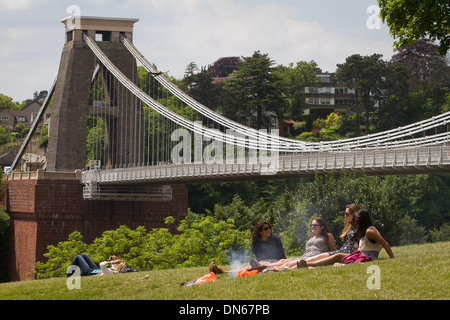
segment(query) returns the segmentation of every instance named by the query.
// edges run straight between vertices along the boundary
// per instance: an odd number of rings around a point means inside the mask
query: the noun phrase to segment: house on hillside
[[[13,128],[19,123],[24,124],[26,128],[31,128],[31,127],[41,108],[41,104],[37,102],[32,100],[28,100],[26,106],[21,110],[4,110],[0,112],[0,125],[4,127],[8,127]],[[44,121],[40,125],[46,124],[49,117],[44,115]]]
[[[345,83],[340,83],[335,80],[335,74],[333,73],[324,72],[319,68],[315,71],[321,86],[313,87],[304,87],[305,100],[307,107],[304,113],[309,114],[311,110],[318,110],[316,109],[328,110],[330,113],[333,112],[349,109],[356,104],[356,95],[355,90],[348,88]]]

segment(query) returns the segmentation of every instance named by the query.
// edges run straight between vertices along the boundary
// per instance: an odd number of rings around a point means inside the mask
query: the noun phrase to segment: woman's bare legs
[[[288,268],[292,268],[297,267],[297,263],[301,260],[305,260],[305,261],[313,263],[330,257],[331,256],[327,253],[323,253],[306,259],[294,259],[296,260],[288,259],[282,259],[276,262],[268,264],[267,267],[269,268],[273,267]]]
[[[301,266],[312,267],[327,265],[333,264],[336,262],[341,262],[343,258],[349,255],[350,254],[342,253],[338,253],[330,256],[327,253],[328,257],[323,257],[322,259],[318,259],[308,260],[309,259],[304,260],[303,259],[304,263],[300,264]]]
[[[318,255],[305,259],[302,259],[308,262],[313,262],[324,259],[330,257],[330,254],[326,252],[324,253],[322,253]]]
[[[326,265],[334,264],[336,262],[341,262],[343,258],[349,255],[344,253],[339,253],[332,255],[328,253],[324,253],[305,259],[298,259],[294,260],[288,259],[282,259],[276,262],[268,264],[258,263],[261,267],[265,265],[269,268],[274,267],[280,267],[281,269],[286,268],[293,268],[297,267],[297,263],[301,261],[300,266],[308,267],[312,267]]]
[[[292,260],[290,259],[282,259],[276,262],[270,263],[264,263],[258,262],[259,266],[267,266],[269,268],[273,267],[282,266],[287,263],[292,262]]]

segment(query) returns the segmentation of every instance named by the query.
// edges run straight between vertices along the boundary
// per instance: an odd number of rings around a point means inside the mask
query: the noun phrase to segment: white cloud
[[[31,92],[44,89],[55,78],[64,41],[64,28],[58,21],[65,17],[68,6],[74,4],[80,7],[82,15],[132,18],[140,18],[134,29],[134,42],[141,52],[162,71],[170,70],[170,75],[181,78],[188,63],[195,62],[201,67],[212,63],[221,57],[232,56],[249,56],[256,50],[266,53],[279,64],[315,60],[323,70],[333,72],[337,63],[343,63],[346,57],[355,53],[363,54],[382,53],[387,60],[392,53],[392,41],[386,28],[379,30],[369,30],[365,23],[369,16],[366,11],[368,5],[374,2],[370,0],[350,0],[343,2],[320,0],[312,2],[293,0],[219,0],[107,0],[77,0],[0,0],[0,80],[0,93],[5,93],[17,100],[28,98]],[[27,88],[23,82],[12,82],[11,77],[5,80],[4,75],[13,72],[35,79],[42,77],[43,67],[51,79]],[[24,54],[28,50],[33,53]]]
[[[9,10],[13,11],[24,10],[30,9],[33,3],[33,0],[0,0],[0,10]]]
[[[5,44],[0,51],[0,92],[12,97],[14,100],[21,101],[32,97],[34,91],[44,90],[48,90],[57,74],[59,61],[61,54],[62,42],[55,50],[55,44],[64,39],[57,30],[42,28],[43,29],[23,27],[24,28],[5,28],[0,32],[0,36],[5,40]],[[53,50],[47,50],[47,48],[54,48]]]

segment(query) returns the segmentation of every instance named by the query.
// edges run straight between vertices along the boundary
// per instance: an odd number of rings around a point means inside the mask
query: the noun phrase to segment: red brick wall
[[[23,280],[28,277],[24,273],[31,273],[36,261],[42,261],[48,245],[56,245],[61,241],[67,240],[68,235],[74,231],[81,231],[84,241],[90,243],[97,237],[107,230],[113,230],[124,224],[133,229],[139,226],[144,226],[147,230],[160,227],[166,227],[163,220],[168,216],[172,216],[178,221],[184,219],[187,209],[188,192],[184,185],[173,185],[173,199],[169,202],[123,201],[90,201],[82,199],[82,187],[78,180],[10,180],[8,186],[3,208],[11,215],[10,260],[10,280]]]
[[[32,272],[36,259],[36,239],[37,225],[36,221],[30,220],[30,217],[25,215],[21,215],[20,219],[11,219],[10,230],[9,262],[9,268],[10,280],[14,281],[18,280],[33,279],[34,277]]]

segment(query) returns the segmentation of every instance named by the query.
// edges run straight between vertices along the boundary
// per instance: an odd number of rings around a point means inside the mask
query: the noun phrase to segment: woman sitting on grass
[[[242,268],[239,270],[245,269],[249,270],[253,268],[253,264],[257,261],[262,265],[266,265],[286,258],[283,246],[280,238],[272,233],[271,227],[269,223],[265,221],[261,221],[256,224],[253,231],[252,236],[252,252],[255,256],[257,260],[251,259],[251,265]],[[235,270],[225,271],[219,267],[212,261],[208,269],[216,274],[229,273],[233,273],[238,272]]]
[[[310,226],[311,228],[311,232],[306,243],[306,250],[301,259],[305,259],[310,258],[329,251],[336,251],[335,241],[334,237],[330,232],[328,227],[324,219],[320,217],[316,217],[312,222]],[[298,258],[293,258],[289,259],[283,259],[276,262],[268,265],[270,267],[280,267],[280,269],[296,267],[297,265]],[[255,268],[263,266],[264,265],[252,260],[251,265]]]
[[[394,255],[389,245],[386,241],[380,234],[376,228],[374,227],[368,212],[366,209],[362,209],[355,213],[354,222],[356,229],[356,236],[359,241],[359,245],[358,249],[350,255],[346,255],[341,261],[345,264],[361,262],[365,262],[377,259],[380,251],[384,247],[390,258],[394,258]],[[305,260],[300,260],[298,266],[299,267],[312,267],[322,265],[320,260],[317,262]]]
[[[355,216],[355,223],[357,227],[356,233],[359,240],[359,247],[357,252],[361,254],[365,257],[374,260],[378,259],[379,253],[383,247],[385,249],[390,258],[394,258],[394,255],[389,245],[385,239],[381,235],[378,230],[374,227],[369,214],[366,209],[362,209],[357,212]],[[364,261],[368,261],[367,259]]]
[[[343,243],[342,247],[338,250],[323,253],[307,258],[296,259],[285,263],[280,268],[306,267],[313,265],[315,266],[332,264],[336,262],[341,262],[344,257],[348,256],[356,250],[357,250],[356,229],[354,222],[354,214],[362,208],[357,203],[353,203],[346,206],[344,226],[341,236]],[[278,265],[274,264],[269,264],[269,268]]]
[[[256,257],[257,261],[269,263],[270,262],[274,262],[286,258],[283,246],[280,238],[272,233],[272,228],[268,222],[263,221],[257,223],[254,228],[252,235],[252,252]]]

